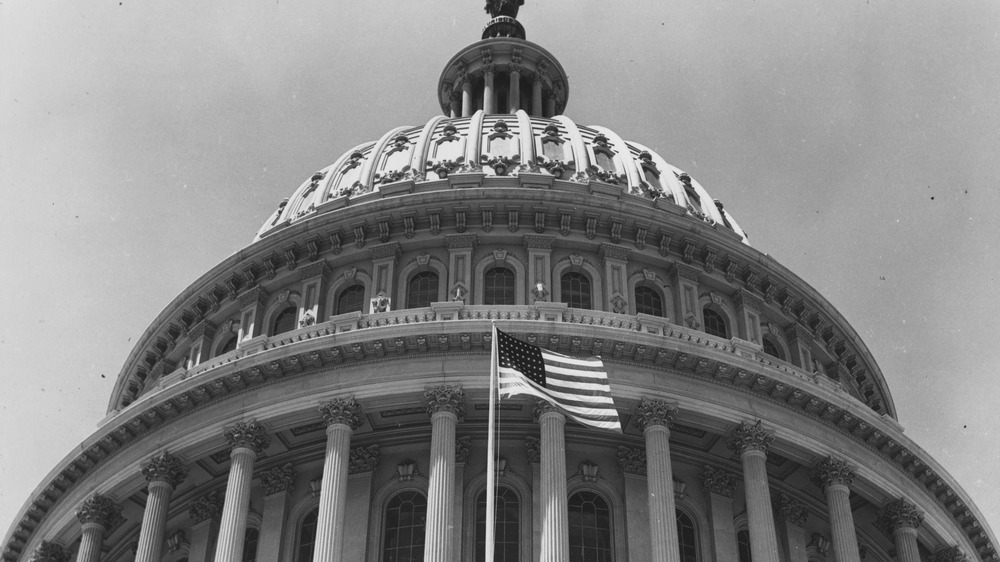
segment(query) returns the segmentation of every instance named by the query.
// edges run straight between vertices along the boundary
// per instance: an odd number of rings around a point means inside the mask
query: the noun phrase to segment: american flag
[[[518,340],[500,330],[496,330],[498,385],[501,398],[524,393],[547,401],[558,407],[568,416],[586,426],[622,432],[618,414],[615,408],[603,363],[599,357],[575,358],[552,352]]]

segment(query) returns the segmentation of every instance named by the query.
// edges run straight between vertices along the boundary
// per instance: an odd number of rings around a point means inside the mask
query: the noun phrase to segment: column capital
[[[703,487],[707,492],[728,498],[733,498],[737,482],[736,476],[723,470],[714,468],[706,465],[701,477]]]
[[[525,448],[529,462],[535,464],[539,463],[541,459],[541,444],[540,439],[533,437],[525,437]]]
[[[471,436],[464,436],[462,437],[456,438],[455,445],[455,463],[463,463],[467,462],[470,453],[471,445]]]
[[[292,463],[286,463],[285,465],[265,471],[260,474],[261,487],[263,488],[265,496],[287,491],[291,491],[294,487],[294,481],[297,474],[293,467]]]
[[[374,472],[378,465],[380,458],[380,448],[378,444],[373,444],[368,446],[359,446],[350,450],[348,464],[348,474],[358,474]]]
[[[634,425],[643,431],[649,427],[656,426],[662,426],[670,428],[678,410],[677,405],[663,400],[648,400],[644,398],[634,409]]]
[[[968,558],[966,554],[957,546],[950,546],[952,547],[947,547],[940,550],[935,553],[932,559],[933,562],[967,562]]]
[[[561,413],[557,407],[549,402],[544,400],[537,400],[533,406],[533,417],[537,422],[543,414],[554,412],[555,413]]]
[[[827,457],[818,463],[810,474],[812,480],[816,485],[825,490],[827,488],[834,485],[841,485],[849,487],[851,485],[856,474],[852,466],[846,462],[832,457]]]
[[[224,436],[232,451],[242,448],[252,450],[255,454],[259,454],[268,446],[270,439],[263,425],[256,421],[242,421],[235,424],[235,425],[224,430]]]
[[[57,543],[43,540],[36,548],[33,555],[33,562],[68,562],[69,558],[69,554],[62,545]]]
[[[633,474],[643,476],[647,476],[647,458],[646,451],[641,448],[631,448],[623,446],[618,446],[617,462],[620,472],[627,474]]]
[[[775,507],[778,514],[787,522],[798,526],[803,527],[808,518],[808,511],[799,501],[782,493]]]
[[[219,496],[218,491],[213,491],[194,500],[189,507],[189,517],[195,524],[210,520],[217,521],[220,519],[223,507],[223,498]]]
[[[774,439],[773,433],[762,428],[762,423],[760,419],[755,423],[745,421],[735,428],[727,446],[740,456],[750,451],[759,451],[766,453],[771,443]]]
[[[922,524],[924,517],[923,512],[919,511],[914,504],[900,498],[889,502],[879,511],[876,526],[886,534],[891,537],[896,530],[903,528],[911,528],[916,529]]]
[[[187,474],[188,470],[181,462],[181,461],[164,450],[160,454],[153,457],[141,468],[141,473],[145,478],[147,482],[164,482],[168,484],[173,488],[179,485],[183,481]]]
[[[464,415],[465,410],[464,401],[464,391],[460,386],[450,385],[442,385],[435,388],[425,391],[424,395],[428,402],[427,413],[432,416],[439,412],[449,412],[455,414],[460,420]]]
[[[354,398],[342,398],[335,399],[319,407],[319,411],[323,417],[325,422],[328,426],[340,424],[347,426],[354,431],[363,425],[363,420],[360,416],[364,413],[362,407],[356,402]]]
[[[95,523],[103,527],[107,530],[116,522],[121,518],[120,512],[122,507],[116,505],[111,499],[96,493],[85,500],[78,509],[76,513],[77,518],[82,524],[91,523]]]

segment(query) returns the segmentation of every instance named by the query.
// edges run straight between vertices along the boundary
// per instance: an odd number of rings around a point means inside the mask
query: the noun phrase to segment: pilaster
[[[779,530],[783,541],[785,559],[789,562],[807,562],[808,556],[804,526],[808,518],[808,512],[799,501],[782,494],[774,508],[778,516]]]
[[[528,252],[528,279],[529,283],[528,294],[528,302],[532,304],[542,302],[550,302],[552,297],[551,253],[555,240],[554,236],[526,235],[523,240]]]
[[[264,494],[262,520],[257,555],[257,560],[279,560],[282,542],[285,534],[285,524],[288,513],[289,496],[293,489],[296,472],[290,462],[282,466],[265,471],[260,474],[260,483]]]
[[[735,302],[737,307],[737,316],[739,337],[762,346],[762,337],[760,325],[760,311],[764,305],[763,301],[760,297],[745,289],[740,289],[736,294]]]
[[[325,306],[325,297],[328,268],[325,260],[320,260],[302,268],[300,273],[302,280],[301,293],[302,297],[299,304],[298,323],[299,328],[307,327],[321,321],[320,315]]]
[[[468,296],[472,288],[472,253],[477,243],[477,236],[473,234],[446,235],[447,244],[449,249],[449,257],[448,300],[468,302]]]
[[[677,289],[674,293],[674,309],[677,313],[677,323],[693,329],[702,329],[703,319],[701,308],[699,304],[699,281],[700,269],[678,262],[673,265],[671,273],[672,280]]]
[[[219,496],[217,492],[214,491],[206,495],[200,497],[193,501],[189,508],[189,517],[192,522],[189,554],[188,558],[189,562],[206,562],[214,558],[220,520],[223,507],[223,498]]]
[[[733,499],[737,483],[737,476],[709,466],[705,466],[701,478],[703,488],[709,497],[709,508],[711,520],[712,540],[715,555],[713,559],[721,561],[727,560],[738,561],[738,549],[734,524]]]
[[[627,286],[627,267],[630,250],[626,247],[605,243],[601,245],[600,252],[604,268],[604,276],[607,281],[608,285],[605,295],[606,302],[604,303],[605,309],[620,314],[630,314],[629,299],[630,295]]]

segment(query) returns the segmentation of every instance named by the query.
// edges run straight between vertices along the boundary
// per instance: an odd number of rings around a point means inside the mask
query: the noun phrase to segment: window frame
[[[533,513],[531,488],[525,480],[508,470],[497,477],[497,484],[505,486],[513,490],[519,499],[520,533],[520,541],[519,558],[521,562],[532,561],[533,536],[532,517]],[[486,474],[480,474],[472,479],[467,486],[463,495],[463,536],[472,538],[472,540],[462,540],[462,560],[475,560],[476,550],[476,525],[475,517],[477,496],[485,490],[487,481]]]

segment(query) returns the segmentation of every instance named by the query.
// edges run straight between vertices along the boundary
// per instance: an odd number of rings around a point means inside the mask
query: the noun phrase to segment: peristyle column
[[[255,421],[237,423],[224,431],[224,436],[231,449],[230,455],[231,465],[228,478],[215,556],[215,562],[238,562],[242,560],[254,464],[258,454],[266,448],[270,440],[263,426]]]
[[[827,500],[833,547],[838,562],[860,562],[860,557],[850,501],[850,485],[855,477],[855,473],[852,467],[844,461],[832,457],[828,457],[818,463],[811,473],[811,477],[814,483],[824,490]]]
[[[534,409],[534,414],[540,425],[541,443],[540,481],[542,526],[540,562],[567,562],[569,549],[568,504],[566,479],[565,440],[564,432],[565,416],[548,402],[538,401]]]
[[[428,401],[428,413],[431,418],[431,443],[424,562],[450,562],[453,558],[454,503],[455,459],[455,442],[457,423],[464,414],[464,393],[460,386],[443,385],[425,392],[425,396]]]
[[[108,529],[120,517],[120,508],[108,498],[99,494],[95,494],[83,502],[76,514],[82,525],[82,534],[80,546],[77,555],[77,562],[99,562],[104,537]]]
[[[766,469],[766,451],[774,438],[772,434],[761,427],[761,421],[754,423],[744,422],[735,429],[728,445],[739,457],[742,463],[752,559],[763,561],[774,561],[779,560],[778,548],[768,479]]]
[[[473,112],[473,99],[472,95],[473,91],[473,86],[471,82],[467,80],[463,81],[461,86],[462,94],[462,102],[461,117],[470,117]]]
[[[169,500],[173,490],[182,482],[187,473],[187,468],[176,458],[164,451],[159,455],[152,458],[140,471],[148,483],[148,494],[142,521],[136,554],[135,562],[160,562],[165,531]]]
[[[680,558],[669,442],[670,426],[677,412],[677,406],[661,400],[644,400],[635,409],[635,424],[644,434],[646,447],[648,499],[651,536],[651,560],[655,562],[679,562]]]
[[[362,409],[353,398],[335,400],[320,407],[320,411],[327,425],[326,431],[327,439],[321,487],[313,560],[327,562],[341,562],[343,555],[343,537],[350,444],[352,432],[362,426]]]
[[[484,86],[484,94],[483,109],[486,114],[496,113],[496,99],[494,87],[494,64],[489,64],[483,66]]]
[[[910,503],[903,499],[897,499],[886,504],[880,512],[875,525],[893,538],[897,553],[897,561],[902,562],[920,562],[920,557],[917,545],[917,530],[922,523],[924,514],[917,509],[915,505]]]

